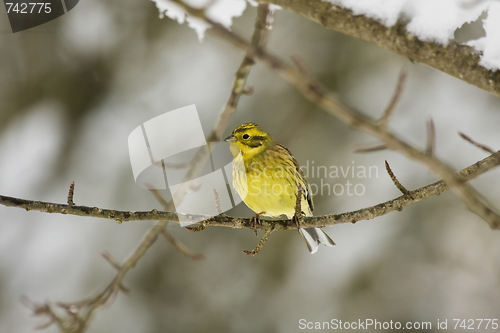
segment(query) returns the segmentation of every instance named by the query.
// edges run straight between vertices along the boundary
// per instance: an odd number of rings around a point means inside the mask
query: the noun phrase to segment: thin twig
[[[270,226],[265,232],[259,243],[255,248],[255,249],[251,251],[245,250],[241,251],[244,253],[250,256],[255,256],[262,248],[267,241],[269,237],[274,231],[275,230],[271,227]]]
[[[427,143],[426,154],[433,156],[435,153],[435,146],[436,138],[434,122],[433,122],[432,118],[429,118],[427,122]]]
[[[182,243],[172,236],[166,229],[162,230],[162,234],[178,251],[187,257],[193,260],[204,260],[205,256],[202,254],[193,252],[189,249]]]
[[[109,252],[105,251],[104,251],[101,255],[110,265],[118,271],[121,269],[121,265],[119,265]]]
[[[382,116],[379,121],[380,125],[384,127],[387,127],[388,122],[402,94],[403,90],[406,80],[408,72],[407,68],[403,68],[400,72],[395,90],[391,99]]]
[[[165,167],[171,169],[185,169],[189,167],[191,162],[177,163],[175,163],[163,162]]]
[[[397,188],[405,195],[409,194],[409,192],[398,180],[391,169],[386,159],[385,164],[385,165],[387,172],[389,175],[391,179]]]
[[[296,198],[295,213],[293,217],[293,219],[296,225],[298,230],[300,229],[300,223],[299,219],[302,215],[302,211],[301,204],[303,190],[301,185],[299,183],[297,196]]]
[[[151,187],[147,188],[154,197],[162,206],[164,210],[168,210],[172,209],[172,205],[169,201],[168,203],[159,192],[158,190]]]
[[[173,235],[165,229],[160,232],[180,253],[184,255],[191,259],[196,260],[202,260],[206,258],[201,254],[195,253],[190,250],[183,244],[179,241],[175,239]],[[172,206],[171,202],[167,202],[163,197],[156,189],[150,188],[149,190],[161,205],[167,210]]]
[[[69,206],[75,205],[74,200],[73,202],[74,194],[75,182],[73,181],[70,185],[68,194],[67,198],[67,202]]]
[[[290,60],[294,63],[295,67],[305,76],[309,76],[310,74],[310,70],[306,62],[300,55],[296,54],[290,56]]]
[[[479,148],[491,154],[494,154],[495,152],[494,150],[485,145],[481,144],[476,141],[475,141],[468,136],[461,132],[459,132],[459,134],[462,138]]]
[[[214,195],[215,199],[215,202],[216,208],[218,212],[218,214],[223,214],[222,208],[221,208],[219,196],[215,188],[213,188]]]
[[[378,151],[385,150],[387,149],[387,145],[383,144],[378,145],[365,147],[360,147],[353,149],[353,152],[356,153],[365,153]]]

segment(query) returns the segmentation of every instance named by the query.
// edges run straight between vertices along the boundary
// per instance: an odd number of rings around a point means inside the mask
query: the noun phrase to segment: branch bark
[[[320,24],[325,27],[379,46],[405,57],[415,63],[422,63],[476,86],[495,95],[500,97],[500,71],[491,71],[479,65],[479,53],[471,47],[451,41],[446,46],[433,42],[421,41],[405,29],[406,23],[401,21],[391,27],[387,27],[374,19],[361,15],[354,15],[352,11],[321,0],[257,0],[261,3],[270,3],[278,5],[288,10]]]

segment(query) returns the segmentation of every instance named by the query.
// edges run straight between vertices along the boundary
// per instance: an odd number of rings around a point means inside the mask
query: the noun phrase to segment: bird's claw
[[[297,229],[300,233],[300,224],[299,215],[298,217],[297,213],[295,213],[292,218],[292,221],[296,224],[297,228]]]
[[[255,234],[257,238],[257,224],[260,225],[261,225],[260,216],[266,213],[267,212],[262,212],[258,213],[251,218],[250,222],[253,223]]]

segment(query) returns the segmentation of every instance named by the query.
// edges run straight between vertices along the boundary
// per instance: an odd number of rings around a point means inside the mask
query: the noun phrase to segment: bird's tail
[[[316,253],[319,247],[319,244],[323,244],[327,246],[334,246],[335,242],[331,238],[322,228],[300,228],[299,231],[305,241],[309,251],[312,254]]]

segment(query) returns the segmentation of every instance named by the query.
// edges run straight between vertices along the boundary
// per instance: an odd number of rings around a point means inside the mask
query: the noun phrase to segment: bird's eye
[[[243,137],[243,139],[248,139],[250,136],[248,134],[244,134]]]

